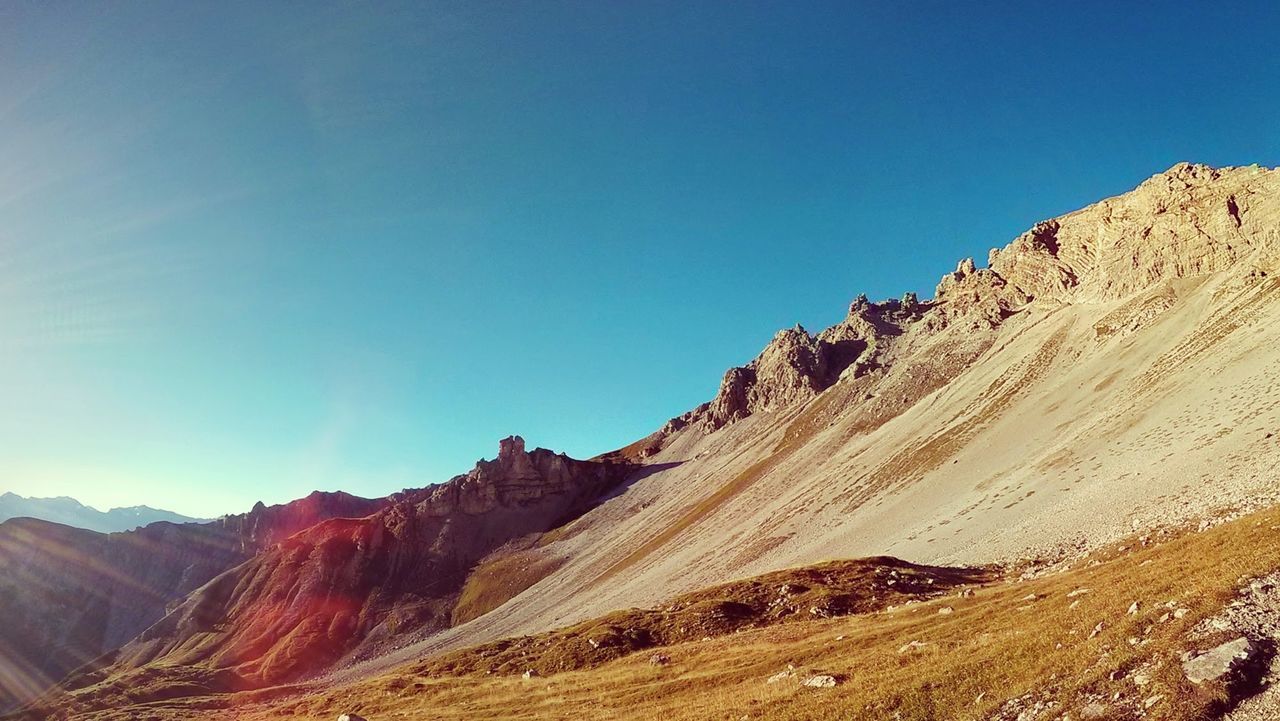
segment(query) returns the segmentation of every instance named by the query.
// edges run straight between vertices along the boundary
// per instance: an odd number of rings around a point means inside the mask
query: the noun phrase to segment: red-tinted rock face
[[[316,491],[305,497],[286,504],[267,507],[259,501],[249,513],[224,517],[211,523],[242,541],[242,549],[250,554],[274,544],[321,521],[333,518],[360,518],[371,514],[388,505],[388,499],[366,499],[343,492],[326,492]]]
[[[455,599],[471,567],[489,552],[514,538],[551,529],[583,511],[627,474],[630,465],[579,461],[542,449],[526,452],[521,438],[503,440],[497,460],[479,462],[472,471],[441,485],[391,496],[388,507],[363,519],[330,519],[293,536],[214,580],[120,652],[118,670],[156,662],[234,670],[246,687],[297,679],[328,668],[340,660],[364,657],[448,625]]]
[[[294,503],[269,507],[260,504],[247,514],[228,516],[206,524],[157,523],[126,533],[102,534],[31,519],[14,519],[0,524],[0,607],[5,613],[5,622],[0,624],[0,709],[28,700],[72,670],[129,641],[164,616],[169,607],[226,570],[247,560],[260,550],[318,522],[335,517],[364,516],[388,505],[387,499],[367,500],[344,493],[315,493]]]

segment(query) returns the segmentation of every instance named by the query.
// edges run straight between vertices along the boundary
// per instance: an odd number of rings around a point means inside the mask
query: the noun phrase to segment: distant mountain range
[[[84,505],[71,497],[41,498],[28,498],[7,492],[0,495],[0,522],[16,517],[29,517],[104,533],[127,531],[159,521],[178,523],[202,522],[202,520],[185,516],[169,511],[142,506],[113,508],[105,512]]]

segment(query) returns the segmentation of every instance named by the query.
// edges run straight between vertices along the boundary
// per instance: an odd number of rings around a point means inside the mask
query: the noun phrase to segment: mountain
[[[0,523],[0,607],[6,616],[0,632],[0,711],[14,703],[29,701],[72,670],[129,641],[164,616],[168,609],[217,575],[253,557],[256,553],[303,529],[330,518],[365,516],[385,506],[385,501],[363,499],[341,493],[318,493],[282,506],[256,506],[252,511],[201,524],[154,523],[133,531],[104,534],[31,518],[16,518]]]
[[[985,268],[967,259],[941,278],[932,299],[853,300],[843,321],[815,334],[799,326],[780,331],[754,360],[726,372],[716,396],[627,447],[588,461],[575,461],[507,439],[497,457],[440,486],[395,494],[365,516],[297,521],[294,534],[237,546],[243,558],[172,602],[157,623],[68,679],[37,708],[63,715],[322,678],[317,684],[379,683],[380,674],[479,643],[502,655],[508,672],[535,650],[523,639],[637,607],[661,610],[678,595],[745,577],[842,558],[893,556],[929,566],[1056,566],[1136,536],[1280,504],[1275,478],[1280,464],[1280,326],[1280,169],[1211,167],[1183,163],[1150,178],[1130,192],[1040,223],[989,255]],[[42,558],[40,572],[61,578],[68,561]],[[1142,647],[1138,628],[1118,650],[1115,657]],[[996,588],[998,614],[1021,612]],[[1214,577],[1214,593],[1222,596],[1230,568]],[[608,637],[639,638],[613,623]],[[1166,569],[1180,569],[1175,554],[1158,561]],[[116,567],[125,579],[139,574],[126,563]],[[600,639],[567,632],[572,644]],[[1136,563],[1115,577],[1146,573]]]
[[[168,511],[141,506],[113,508],[105,512],[84,505],[69,497],[43,498],[26,498],[10,492],[0,493],[0,522],[21,517],[34,518],[102,533],[109,533],[132,530],[156,522],[182,523],[205,522],[200,519],[192,518]]]
[[[387,657],[386,666],[461,645],[533,633],[736,578],[831,559],[889,554],[920,563],[971,564],[1066,558],[1144,529],[1204,517],[1222,509],[1259,508],[1280,500],[1274,481],[1280,466],[1280,238],[1280,170],[1179,164],[1125,194],[1038,224],[989,256],[985,269],[967,259],[940,280],[933,299],[854,300],[844,321],[815,335],[801,328],[780,331],[751,363],[727,371],[716,398],[676,418],[650,436],[610,455],[642,463],[649,472],[530,554],[558,560],[553,571],[494,611]]]
[[[1065,557],[1147,527],[1193,518],[1223,507],[1255,507],[1275,499],[1274,475],[1280,460],[1280,389],[1272,371],[1280,361],[1280,171],[1180,164],[1125,194],[1039,224],[990,255],[985,269],[966,259],[942,278],[932,299],[854,300],[844,321],[816,335],[799,327],[779,332],[754,361],[726,373],[717,396],[614,455],[660,468],[570,526],[565,538],[537,550],[541,556],[563,559],[553,572],[494,612],[386,658],[387,665],[459,645],[531,633],[739,577],[832,558],[889,554],[925,563],[983,563]]]
[[[111,675],[139,668],[154,680],[153,668],[202,668],[211,691],[255,688],[311,676],[339,664],[377,656],[448,627],[468,573],[479,560],[510,541],[549,530],[586,511],[620,483],[633,469],[630,464],[607,461],[577,461],[541,448],[528,452],[521,437],[502,440],[496,460],[479,462],[472,471],[440,485],[394,495],[383,509],[362,518],[329,519],[290,537],[212,580],[114,655]]]

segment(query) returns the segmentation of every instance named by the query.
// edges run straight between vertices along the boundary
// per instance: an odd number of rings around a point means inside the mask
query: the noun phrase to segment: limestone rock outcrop
[[[1166,280],[1185,278],[1221,271],[1258,255],[1273,255],[1280,250],[1280,205],[1275,190],[1280,181],[1280,171],[1256,166],[1219,168],[1181,162],[1166,171],[1148,179],[1131,192],[1102,201],[1059,218],[1039,223],[1004,249],[991,253],[990,269],[1032,298],[1065,302],[1095,302],[1122,298]]]
[[[814,336],[800,325],[780,331],[753,361],[746,366],[732,368],[725,374],[716,397],[711,401],[669,422],[660,435],[668,435],[691,424],[709,433],[758,412],[767,412],[810,400],[848,374],[858,375],[878,366],[893,338],[902,334],[905,328],[920,318],[926,306],[909,293],[901,300],[892,299],[879,303],[872,303],[863,295],[853,301],[846,319]]]
[[[481,515],[503,508],[518,508],[536,505],[545,498],[573,495],[584,485],[592,487],[609,482],[618,469],[607,464],[576,461],[566,456],[543,449],[526,452],[524,440],[517,435],[500,441],[498,457],[492,461],[480,461],[470,473],[457,477],[449,482],[431,488],[419,505],[426,514],[433,517],[444,517],[452,514]]]
[[[1182,663],[1182,668],[1188,680],[1195,684],[1221,680],[1245,666],[1257,655],[1258,649],[1254,642],[1245,637],[1238,637],[1201,653],[1190,657]]]
[[[1129,297],[1162,284],[1252,263],[1256,275],[1274,271],[1274,259],[1280,252],[1280,171],[1251,166],[1221,169],[1181,162],[1130,191],[1060,217],[1039,222],[1004,247],[990,251],[985,269],[967,258],[938,282],[933,300],[920,302],[913,295],[874,304],[859,296],[844,321],[814,336],[799,326],[779,332],[752,363],[728,370],[714,399],[672,420],[638,449],[640,457],[657,452],[671,435],[689,427],[708,434],[753,414],[801,405],[843,379],[857,378],[889,364],[907,333],[905,344],[920,347],[948,333],[980,334],[997,329],[1011,316],[1032,304],[1052,305],[1107,302]],[[1152,315],[1164,301],[1162,297],[1146,303],[1144,313]]]

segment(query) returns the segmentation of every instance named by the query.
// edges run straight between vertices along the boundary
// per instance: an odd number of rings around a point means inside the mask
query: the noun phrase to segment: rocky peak
[[[926,306],[909,292],[901,300],[891,299],[876,304],[862,294],[853,300],[845,319],[815,336],[799,325],[779,331],[754,360],[745,366],[732,368],[724,375],[717,395],[711,402],[670,421],[659,434],[666,435],[692,424],[710,432],[758,412],[765,412],[807,401],[850,373],[857,375],[876,367],[889,339],[901,335],[905,327],[921,318]]]
[[[508,460],[516,456],[525,454],[525,442],[523,438],[517,435],[513,435],[499,441],[499,460]]]
[[[1017,308],[1025,304],[1029,298],[1018,289],[1012,287],[996,272],[989,268],[977,269],[972,259],[966,259],[959,264],[956,271],[945,276],[938,285],[932,307],[935,311],[927,320],[925,327],[934,332],[960,321],[971,330],[995,328]]]
[[[1280,249],[1276,228],[1280,223],[1280,169],[1267,169],[1256,166],[1219,168],[1183,162],[1148,179],[1132,191],[1036,225],[1003,249],[991,251],[990,269],[1031,299],[1061,303],[1119,300],[1166,281],[1222,271],[1248,259],[1275,255]]]
[[[794,328],[779,331],[765,348],[748,366],[730,369],[723,378],[720,389],[709,410],[711,423],[717,427],[745,417],[753,412],[770,409],[811,397],[822,389],[826,375],[826,358],[821,344],[798,323]]]
[[[524,440],[519,436],[511,436],[500,441],[498,457],[494,461],[480,460],[469,473],[458,476],[443,484],[412,494],[408,500],[418,504],[428,515],[439,517],[459,513],[474,515],[489,513],[500,508],[520,507],[550,496],[576,493],[588,487],[599,489],[621,478],[631,467],[625,463],[574,460],[565,455],[539,448],[527,453]]]
[[[715,399],[671,421],[645,443],[646,453],[662,446],[662,438],[691,425],[708,433],[755,413],[805,402],[846,376],[859,377],[884,365],[897,338],[914,326],[923,338],[953,327],[963,332],[992,331],[1029,303],[1072,303],[1110,301],[1130,296],[1167,280],[1217,272],[1251,257],[1256,267],[1271,267],[1280,252],[1280,169],[1215,167],[1180,162],[1127,193],[1059,217],[1038,222],[1003,248],[990,250],[986,269],[967,257],[939,281],[932,301],[922,302],[913,294],[879,303],[857,295],[844,320],[813,337],[800,326],[779,332],[752,363],[726,371]]]
[[[1195,185],[1205,184],[1220,179],[1224,172],[1232,172],[1234,168],[1226,168],[1220,169],[1204,164],[1183,161],[1175,164],[1165,171],[1158,173],[1142,183],[1138,188],[1143,188],[1151,186],[1178,187],[1186,188]]]
[[[1256,167],[1220,168],[1183,162],[1150,178],[1131,191],[1059,217],[1039,222],[1004,247],[991,250],[985,272],[966,260],[938,284],[937,300],[950,302],[946,315],[975,314],[984,320],[996,318],[995,308],[1007,309],[1031,301],[1055,303],[1102,302],[1121,299],[1166,281],[1217,272],[1252,258],[1271,257],[1280,252],[1280,241],[1276,229],[1280,221],[1280,170]]]
[[[786,399],[777,396],[790,395],[792,390],[799,393],[818,389],[825,369],[825,361],[820,344],[798,323],[794,328],[779,331],[752,364],[758,379],[763,377],[773,390],[769,398],[760,398],[766,403],[776,400],[786,403]]]

